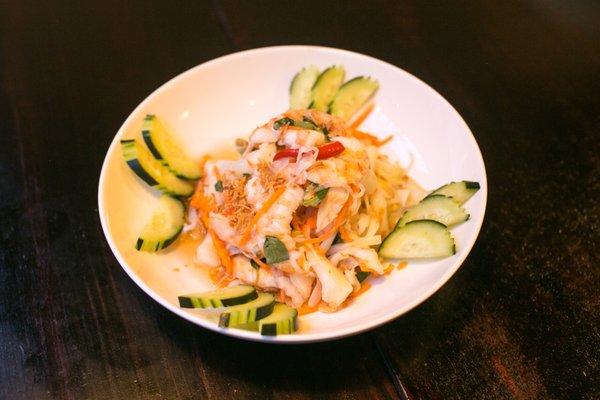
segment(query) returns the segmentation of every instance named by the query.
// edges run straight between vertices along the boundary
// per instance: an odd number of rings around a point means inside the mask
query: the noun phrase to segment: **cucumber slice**
[[[173,140],[172,135],[168,132],[160,121],[153,115],[147,115],[144,119],[142,131],[142,136],[148,148],[156,159],[161,161],[171,171],[181,178],[194,180],[200,178],[200,172],[199,165],[188,157],[178,144]]]
[[[168,247],[179,235],[183,229],[185,208],[182,202],[168,195],[162,195],[159,200],[158,206],[154,211],[149,221],[144,228],[136,242],[135,249],[142,251],[154,252]]]
[[[345,69],[340,66],[331,66],[320,74],[312,88],[312,100],[309,108],[313,108],[323,112],[327,112],[329,108],[329,105],[335,96],[343,82],[345,77]]]
[[[273,336],[283,334],[291,334],[297,330],[297,317],[298,313],[297,310],[283,303],[275,303],[272,313],[268,316],[258,321],[258,329],[261,335]]]
[[[403,226],[411,221],[418,220],[427,219],[436,221],[448,226],[468,220],[469,214],[455,201],[452,198],[441,195],[431,195],[422,200],[421,202],[409,208],[400,219],[396,225],[395,229]]]
[[[350,120],[353,115],[370,99],[374,96],[379,87],[378,82],[369,78],[359,76],[343,84],[339,89],[330,106],[329,112],[333,115],[339,117],[345,121]]]
[[[319,70],[316,66],[311,66],[304,68],[295,75],[290,85],[290,109],[303,109],[308,108],[311,102],[311,90],[319,75]]]
[[[151,153],[135,140],[121,140],[122,154],[129,167],[143,180],[149,185],[167,194],[186,197],[192,194],[194,190],[194,185],[189,182],[182,180],[176,176],[157,160],[153,157]]]
[[[462,205],[464,203],[469,199],[480,189],[480,185],[478,182],[468,181],[452,182],[448,184],[444,185],[430,193],[427,197],[435,195],[442,195],[450,197],[455,201]]]
[[[235,286],[223,288],[208,292],[198,293],[183,295],[178,297],[180,307],[185,308],[219,308],[240,305],[256,299],[258,295],[254,287],[247,285],[238,285],[240,286]]]
[[[260,293],[257,298],[247,303],[227,308],[220,316],[219,321],[219,327],[231,327],[252,322],[257,321],[270,315],[274,307],[274,296],[269,293]]]
[[[430,220],[418,220],[412,221],[401,227],[391,232],[384,240],[379,249],[379,255],[386,258],[428,258],[449,256],[455,254],[455,242],[446,226],[436,221]]]

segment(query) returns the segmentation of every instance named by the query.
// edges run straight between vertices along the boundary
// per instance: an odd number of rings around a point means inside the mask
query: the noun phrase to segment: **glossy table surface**
[[[286,2],[199,1],[182,3],[152,1],[40,2],[0,1],[0,256],[0,398],[5,399],[388,399],[600,399],[600,24],[600,3],[591,1],[523,1],[437,2],[408,1]],[[199,63],[234,51],[277,44],[310,44],[346,48],[388,61],[423,79],[448,99],[465,118],[480,145],[488,172],[489,194],[486,219],[476,246],[456,275],[430,299],[404,316],[373,331],[337,341],[317,344],[280,346],[244,342],[207,331],[176,317],[145,295],[122,271],[107,245],[100,226],[96,201],[98,176],[106,149],[123,120],[144,97],[171,77]]]

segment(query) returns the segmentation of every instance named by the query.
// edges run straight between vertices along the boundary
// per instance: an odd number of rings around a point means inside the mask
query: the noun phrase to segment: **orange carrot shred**
[[[241,237],[239,243],[240,246],[244,245],[250,237],[252,230],[259,220],[261,216],[265,214],[269,209],[284,192],[285,190],[285,186],[282,186],[275,191],[265,202],[262,206],[260,210],[258,210],[252,219],[250,223]]]
[[[346,216],[347,211],[351,203],[353,198],[349,195],[348,199],[338,214],[336,218],[332,223],[330,228],[316,238],[308,238],[300,240],[299,243],[320,243],[326,239],[336,231],[339,227],[345,223],[344,219]]]
[[[313,313],[319,310],[319,306],[318,304],[312,307],[311,307],[306,304],[304,304],[297,310],[299,315],[304,315],[308,314]]]
[[[370,103],[364,110],[353,122],[349,127],[354,129],[361,125],[364,121],[370,114],[373,111],[374,107],[374,103]]]
[[[271,271],[271,267],[267,264],[263,262],[263,261],[259,259],[254,255],[251,256],[251,257],[254,262],[258,264],[261,268],[267,271]]]
[[[361,286],[358,291],[355,292],[350,295],[350,297],[354,298],[364,293],[371,288],[371,284],[367,282],[365,282],[361,284]]]

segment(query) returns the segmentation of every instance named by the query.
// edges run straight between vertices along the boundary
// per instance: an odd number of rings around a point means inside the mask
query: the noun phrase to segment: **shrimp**
[[[255,129],[252,133],[249,138],[250,146],[249,144],[248,149],[252,148],[256,145],[264,143],[276,143],[280,136],[279,132],[272,129],[267,126],[268,124],[262,126]]]
[[[288,128],[290,129],[286,129],[279,139],[278,144],[283,145],[287,147],[293,148],[297,148],[303,146],[317,146],[321,144],[325,143],[325,135],[322,133],[314,130],[306,129]]]
[[[352,184],[358,184],[368,172],[369,168],[369,162],[365,151],[352,151],[348,149],[338,156],[318,161],[309,168],[307,172],[307,179],[315,183],[328,187],[347,187]]]
[[[304,193],[303,189],[297,186],[291,186],[286,188],[283,193],[271,207],[258,221],[256,231],[260,236],[277,236],[286,246],[290,250],[295,249],[295,243],[290,235],[291,231],[290,225],[293,214],[301,203]]]
[[[246,283],[253,284],[264,289],[269,289],[276,288],[277,286],[274,276],[271,272],[263,269],[257,269],[253,268],[248,258],[242,255],[237,255],[232,257],[233,265],[233,273],[234,277]]]
[[[316,225],[316,231],[320,232],[336,218],[346,202],[349,195],[347,189],[336,187],[329,188],[329,189],[325,198],[321,203],[318,209]]]

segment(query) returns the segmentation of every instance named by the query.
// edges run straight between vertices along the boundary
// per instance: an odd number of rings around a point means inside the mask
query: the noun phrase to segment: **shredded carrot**
[[[261,268],[267,271],[271,271],[271,267],[267,264],[263,262],[263,261],[259,259],[254,255],[251,256],[251,257],[254,262],[258,264]]]
[[[210,268],[208,273],[210,278],[213,283],[215,283],[219,281],[223,275],[222,267],[218,266],[220,267],[216,267]]]
[[[298,242],[302,243],[319,243],[323,241],[336,232],[339,227],[345,223],[344,219],[345,219],[347,211],[351,203],[353,198],[349,195],[348,199],[338,214],[336,218],[332,223],[330,228],[316,238],[311,238],[303,239]]]
[[[355,292],[350,295],[351,298],[354,298],[364,293],[371,288],[371,284],[367,282],[365,282],[361,284],[361,286],[358,291]]]
[[[354,129],[361,125],[364,121],[370,114],[373,111],[374,107],[374,103],[370,103],[358,117],[354,120],[350,126],[350,128]]]
[[[283,290],[281,288],[278,293],[277,300],[282,303],[285,302],[285,294]]]
[[[203,175],[204,169],[204,167],[206,163],[211,157],[208,155],[204,155],[201,159],[199,163],[199,167],[201,175]]]
[[[352,240],[351,235],[350,237],[350,233],[342,224],[339,229],[339,233],[341,237],[344,242],[351,242]]]
[[[306,304],[304,304],[299,308],[297,310],[299,315],[304,315],[308,314],[313,313],[319,310],[319,304],[315,305],[316,306],[311,307]]]
[[[358,130],[351,130],[351,135],[360,140],[361,140],[365,141],[374,146],[381,146],[389,142],[393,137],[393,135],[388,136],[386,139],[381,140],[375,136],[365,132]]]
[[[210,212],[213,208],[213,202],[212,196],[210,197],[205,196],[203,192],[203,185],[201,181],[198,184],[190,202],[191,206],[206,213]]]
[[[275,191],[265,202],[262,206],[260,210],[258,210],[252,219],[250,223],[241,237],[239,243],[240,246],[244,245],[249,239],[253,228],[257,223],[262,215],[264,215],[269,209],[284,192],[285,190],[285,186],[282,186]]]
[[[400,261],[396,267],[397,269],[401,269],[407,266],[409,264],[406,261],[402,261],[401,263]]]
[[[226,247],[225,244],[211,228],[207,226],[207,229],[211,237],[215,248],[222,264],[225,268],[225,270],[228,275],[232,275],[233,271],[233,264]]]

